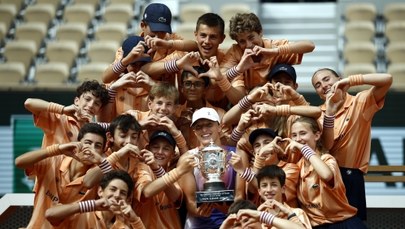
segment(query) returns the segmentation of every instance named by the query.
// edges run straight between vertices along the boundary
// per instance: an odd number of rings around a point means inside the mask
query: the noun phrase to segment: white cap
[[[190,126],[194,126],[192,125],[197,121],[201,119],[206,119],[220,123],[220,119],[218,113],[212,108],[207,107],[203,107],[203,108],[197,110],[193,113],[192,118],[192,122]]]

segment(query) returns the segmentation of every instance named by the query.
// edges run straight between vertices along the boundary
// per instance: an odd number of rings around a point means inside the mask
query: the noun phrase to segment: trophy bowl
[[[196,193],[197,204],[205,202],[225,202],[233,201],[234,197],[234,190],[225,190],[225,184],[221,178],[228,168],[227,157],[229,152],[211,142],[207,147],[205,147],[199,151],[197,156],[198,160],[198,166],[200,170],[202,175],[206,180],[203,186],[204,190]]]

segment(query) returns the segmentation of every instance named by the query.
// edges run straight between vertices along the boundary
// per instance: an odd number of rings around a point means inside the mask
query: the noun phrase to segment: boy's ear
[[[80,98],[79,97],[75,97],[74,102],[75,105],[78,105],[79,103]]]
[[[98,190],[97,192],[99,197],[101,198],[103,193],[103,190],[101,186],[100,187],[99,185]]]
[[[152,100],[148,99],[148,109],[151,110]]]
[[[140,27],[142,30],[146,28],[147,26],[145,22],[143,21],[141,21],[140,26]]]
[[[321,136],[321,132],[319,131],[318,130],[315,134],[315,140],[318,141],[319,140]]]
[[[114,142],[114,138],[111,133],[112,132],[107,131],[109,132],[106,132],[107,140],[107,142],[113,143]]]

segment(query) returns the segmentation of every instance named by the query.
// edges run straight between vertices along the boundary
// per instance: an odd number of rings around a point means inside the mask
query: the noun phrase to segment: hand
[[[136,74],[135,80],[137,84],[137,86],[144,87],[142,88],[148,89],[155,85],[156,83],[150,76],[142,71],[138,71]]]
[[[258,119],[268,118],[276,116],[276,107],[272,105],[264,103],[257,103],[253,105],[254,112],[258,114],[257,116],[257,120]]]
[[[160,119],[157,115],[153,114],[150,114],[152,115],[148,115],[145,119],[139,121],[139,123],[143,130],[144,129],[151,128],[151,127],[155,127],[159,124],[160,120]]]
[[[135,62],[139,59],[145,57],[150,57],[149,55],[145,53],[145,49],[147,46],[145,42],[143,41],[139,41],[137,45],[134,47],[133,48],[127,56],[122,59],[122,63],[125,65],[128,65]]]
[[[151,151],[144,149],[140,151],[142,152],[141,153],[142,157],[145,164],[149,165],[149,166],[152,170],[155,169],[155,170],[159,168],[159,164],[156,161],[154,155]]]
[[[220,229],[224,229],[233,228],[235,223],[237,220],[237,216],[234,212],[234,214],[230,214],[223,222],[221,225]]]
[[[258,88],[252,89],[251,93],[247,95],[248,100],[252,102],[252,103],[261,102],[273,102],[272,100],[272,96],[271,96],[273,85],[269,82],[264,85]]]
[[[239,72],[244,72],[249,69],[258,64],[256,62],[255,64],[253,60],[251,57],[257,54],[251,49],[245,49],[240,61],[236,67]]]
[[[249,109],[249,110],[242,114],[237,126],[237,130],[242,131],[246,130],[252,123],[255,120],[257,120],[257,114],[253,109]]]
[[[237,220],[242,223],[242,228],[247,228],[252,224],[259,222],[260,212],[256,210],[248,209],[240,209],[237,214]]]
[[[150,54],[154,52],[159,49],[166,49],[170,48],[171,44],[172,41],[168,41],[163,39],[161,39],[157,37],[152,37],[149,35],[148,35],[144,37],[145,42],[150,49],[149,49],[147,53]]]
[[[198,77],[198,73],[193,67],[193,63],[198,62],[200,59],[200,54],[197,52],[190,52],[178,60],[176,61],[178,68],[182,69],[185,71],[191,72],[194,76]]]
[[[179,131],[173,121],[169,117],[165,116],[160,118],[159,126],[165,127],[163,128],[168,131],[173,136],[174,136],[179,133]]]
[[[348,78],[343,78],[345,79],[342,79],[336,82],[332,85],[330,93],[336,93],[334,92],[338,89],[342,90],[342,93],[346,93],[350,87],[350,83]]]
[[[92,149],[91,147],[87,146],[83,146],[79,151],[75,153],[75,155],[79,161],[85,164],[91,164],[89,165],[97,164],[97,165],[101,163],[103,159],[103,157]]]
[[[59,149],[62,153],[63,154],[69,157],[71,157],[77,160],[77,161],[81,161],[80,160],[76,155],[76,153],[80,151],[83,147],[83,144],[80,142],[72,142],[68,143],[62,144],[59,145]]]
[[[343,104],[344,103],[343,92],[341,89],[337,89],[333,92],[329,92],[326,96],[326,99],[325,103],[326,107],[326,114],[329,115],[335,115],[339,109]]]
[[[231,158],[230,157],[229,162],[232,166],[235,171],[239,174],[243,174],[246,168],[244,166],[240,155],[236,153],[232,153]]]
[[[259,154],[259,156],[266,159],[270,157],[271,158],[273,154],[285,153],[284,152],[284,151],[280,146],[280,144],[287,140],[282,139],[282,138],[278,136],[274,138],[273,141],[266,145],[261,148],[258,154]]]
[[[78,108],[76,114],[76,118],[77,116],[78,121],[83,122],[84,122],[88,123],[92,121],[94,114],[91,113],[83,109]]]
[[[208,65],[210,69],[207,72],[199,74],[198,76],[199,78],[203,77],[207,77],[212,80],[217,81],[219,81],[223,79],[224,77],[221,72],[220,69],[220,65],[219,67],[218,61],[216,56],[212,56],[214,57],[210,57],[210,60],[206,59],[202,61],[203,64],[207,64]]]
[[[289,142],[289,143],[285,149],[286,152],[293,152],[291,153],[301,152],[301,150],[304,145],[300,143],[289,138],[285,138],[285,140]]]
[[[266,48],[259,46],[256,45],[253,49],[253,51],[257,54],[255,55],[263,54],[261,55],[266,55],[266,58],[273,57],[273,56],[277,56],[279,53],[277,49],[275,48]]]
[[[119,150],[117,152],[117,156],[121,158],[125,155],[129,153],[131,155],[129,156],[134,156],[138,158],[142,158],[141,153],[138,147],[132,144],[129,143],[127,144]]]
[[[191,172],[197,165],[197,163],[193,154],[186,153],[186,154],[181,155],[177,163],[176,169],[177,168],[180,174],[184,174],[188,172]]]
[[[135,221],[138,217],[132,208],[130,204],[129,204],[125,201],[124,200],[120,200],[118,203],[118,204],[120,207],[121,212],[124,217],[125,218],[129,221],[131,222]]]
[[[110,209],[110,201],[106,198],[100,198],[94,201],[96,201],[96,208],[95,206],[96,211],[106,211]]]
[[[277,104],[286,104],[290,101],[299,98],[300,94],[294,89],[292,87],[283,84],[279,82],[273,86],[273,95],[275,98],[276,105]]]
[[[74,117],[74,116],[78,110],[78,106],[74,105],[76,104],[72,104],[68,106],[65,106],[63,110],[63,114],[67,115],[68,116]]]

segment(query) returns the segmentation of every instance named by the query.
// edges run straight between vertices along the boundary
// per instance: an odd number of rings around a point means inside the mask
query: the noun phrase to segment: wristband
[[[63,114],[64,106],[56,103],[51,102],[48,105],[47,110],[50,114],[51,113]]]
[[[223,77],[225,78],[220,79],[222,80],[217,81],[218,85],[223,92],[225,92],[229,91],[231,87],[231,83],[226,79],[228,78]]]
[[[254,179],[255,175],[255,174],[250,168],[246,168],[244,172],[241,174],[239,174],[241,178],[248,182],[250,182]]]
[[[335,116],[333,115],[331,116],[324,114],[323,123],[323,127],[326,128],[334,128],[334,124]]]
[[[254,165],[253,166],[257,169],[259,170],[264,167],[265,163],[265,159],[261,158],[258,154],[256,154],[254,162]]]
[[[113,170],[113,169],[110,163],[107,159],[104,158],[100,164],[98,165],[101,170],[103,174],[105,174]]]
[[[356,75],[352,75],[348,77],[349,81],[349,85],[352,86],[363,85],[364,83],[364,79],[362,74],[358,74]]]
[[[234,128],[231,134],[231,137],[230,137],[232,141],[237,142],[240,140],[244,133],[245,132],[240,131],[236,128]]]
[[[169,186],[171,184],[172,184],[180,178],[180,174],[179,176],[178,172],[176,168],[167,173],[163,176],[162,177],[166,185]]]
[[[161,177],[167,173],[165,171],[160,165],[159,168],[155,170],[156,169],[152,169],[152,170],[156,177],[159,177],[157,178]]]
[[[272,214],[267,212],[261,212],[260,215],[259,219],[261,223],[263,223],[267,225],[272,225],[273,221],[275,217],[276,216]]]
[[[119,160],[119,155],[118,157],[117,152],[115,152],[113,153],[105,159],[112,165],[115,165]]]
[[[115,102],[115,99],[117,92],[116,90],[112,89],[109,87],[107,91],[108,91],[109,101],[111,103]]]
[[[244,96],[238,103],[239,108],[244,112],[245,112],[250,109],[253,104],[247,97],[248,96]]]
[[[308,104],[303,95],[300,95],[298,98],[293,100],[294,104],[297,105],[308,105]]]
[[[310,158],[315,155],[315,153],[309,146],[305,145],[304,145],[301,150],[302,155],[309,161]]]
[[[286,45],[282,45],[278,46],[279,53],[280,55],[287,54],[291,53],[290,49],[290,45],[288,44],[284,44]]]
[[[287,220],[289,220],[294,217],[297,216],[296,213],[292,212],[294,213],[290,213],[292,214],[288,215]]]
[[[178,60],[174,59],[176,60],[170,60],[165,62],[164,65],[164,69],[167,71],[165,72],[172,73],[179,72],[180,70],[179,66],[178,68],[176,61]]]
[[[55,156],[61,154],[61,150],[59,148],[59,144],[55,144],[53,145],[47,146],[46,149],[46,153],[48,157],[50,157]]]
[[[242,73],[238,71],[235,65],[234,67],[230,68],[226,73],[226,75],[229,81],[232,82],[233,79],[237,77],[237,76],[241,74]]]
[[[278,105],[280,106],[276,106],[276,115],[279,116],[289,116],[290,114],[290,105]]]
[[[126,66],[122,64],[122,59],[118,61],[114,64],[113,63],[112,70],[113,72],[117,74],[120,74],[126,70]]]
[[[187,147],[187,143],[184,137],[181,132],[178,132],[180,133],[175,136],[173,136],[174,139],[179,149],[181,149]]]
[[[80,213],[91,212],[95,211],[96,204],[95,200],[86,200],[88,201],[83,201],[79,202],[79,205]]]

